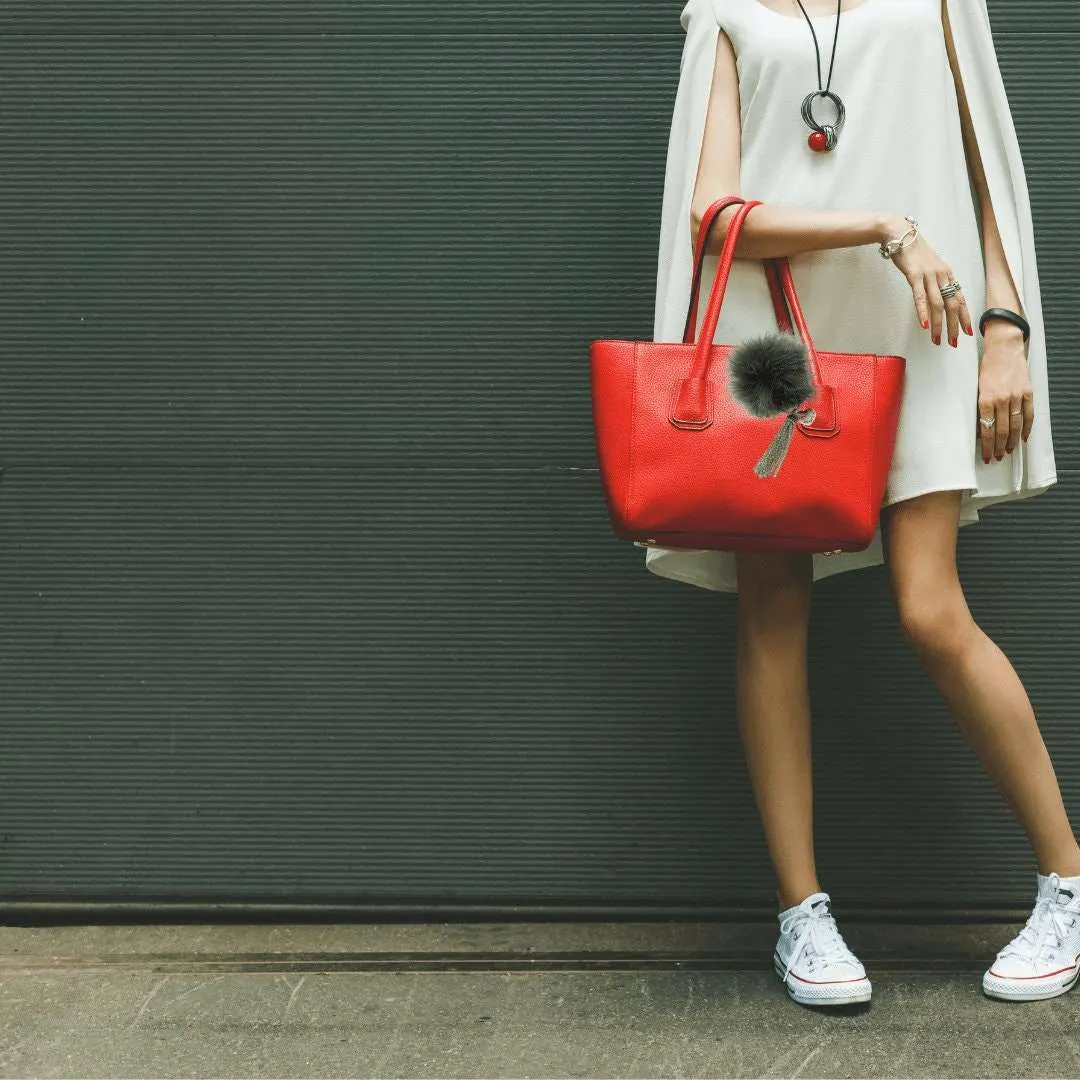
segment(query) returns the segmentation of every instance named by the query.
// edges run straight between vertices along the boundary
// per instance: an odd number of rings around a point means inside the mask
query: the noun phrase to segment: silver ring
[[[954,279],[939,289],[941,295],[946,298],[955,294],[956,293],[961,291],[962,287],[959,282]]]
[[[1019,416],[1023,414],[1023,408],[1015,411],[1010,411],[1010,416]]]
[[[996,417],[993,416],[989,417],[980,417],[979,422],[984,428],[989,429],[995,425],[996,421]]]

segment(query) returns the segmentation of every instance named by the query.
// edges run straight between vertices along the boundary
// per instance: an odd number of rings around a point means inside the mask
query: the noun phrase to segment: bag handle
[[[715,333],[734,258],[734,251],[745,219],[751,209],[761,203],[760,199],[743,201],[730,223],[718,264],[696,349],[692,374],[703,378],[709,365]],[[794,284],[787,257],[774,259],[780,291],[792,315],[795,331],[807,348],[813,381],[821,384],[817,354]]]
[[[740,205],[729,225],[715,275],[700,334],[696,343],[690,373],[676,385],[669,418],[672,424],[680,428],[700,429],[712,423],[710,404],[711,395],[707,375],[714,353],[714,338],[734,256],[735,247],[745,219],[751,209],[762,204],[760,200],[740,200]],[[787,258],[773,259],[779,291],[791,312],[797,333],[808,351],[811,382],[817,391],[822,385],[817,354],[795,288]],[[716,217],[711,206],[705,217],[711,226]],[[732,204],[732,196],[718,201],[726,206]],[[698,246],[703,250],[703,242]]]
[[[691,344],[694,340],[700,283],[708,234],[722,211],[732,204],[746,202],[742,197],[733,195],[716,200],[706,211],[699,226],[694,261],[694,271],[690,294],[690,304],[684,328],[683,343]],[[778,325],[784,331],[791,332],[792,328],[789,313],[783,296],[775,259],[763,260]]]

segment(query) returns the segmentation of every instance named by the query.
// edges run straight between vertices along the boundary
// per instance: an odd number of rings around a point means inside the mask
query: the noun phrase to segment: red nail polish
[[[936,335],[933,337],[933,341],[935,345],[939,345],[940,343],[940,335]]]
[[[929,322],[925,320],[921,324],[923,329],[928,329],[929,327]]]
[[[953,348],[957,347],[958,342],[958,338],[951,338],[950,340],[950,344]]]
[[[973,329],[969,327],[968,326],[965,330],[965,331],[969,336],[973,336]]]

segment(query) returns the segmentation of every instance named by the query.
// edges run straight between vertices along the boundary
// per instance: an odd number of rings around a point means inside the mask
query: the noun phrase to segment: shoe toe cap
[[[852,957],[848,959],[835,961],[828,965],[829,974],[833,976],[853,979],[866,977],[866,970],[860,961]]]
[[[1014,954],[999,954],[985,974],[986,980],[1028,980],[1042,978],[1062,970],[1062,963],[1040,958],[1034,959]]]
[[[851,982],[866,979],[866,972],[862,963],[856,960],[838,960],[823,964],[818,964],[811,967],[807,973],[808,979],[821,982]]]

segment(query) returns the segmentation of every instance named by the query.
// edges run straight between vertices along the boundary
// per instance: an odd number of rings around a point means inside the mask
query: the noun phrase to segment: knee
[[[907,638],[920,653],[936,656],[954,655],[961,649],[973,624],[970,613],[959,587],[948,589],[912,588],[901,592],[896,599],[899,621]]]

